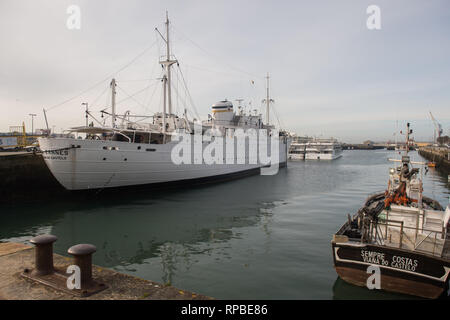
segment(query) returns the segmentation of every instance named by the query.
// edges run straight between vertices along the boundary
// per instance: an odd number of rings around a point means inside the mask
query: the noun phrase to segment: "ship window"
[[[149,149],[146,149],[146,151],[153,152],[157,150],[152,148],[147,148]]]
[[[129,142],[129,141],[126,137],[121,134],[114,134],[113,138],[111,139],[114,141],[118,141]],[[132,140],[133,136],[128,134],[124,134]]]
[[[152,133],[151,135],[150,144],[162,144],[163,142],[163,134],[156,133]],[[166,136],[166,142],[168,142],[170,141],[169,137],[171,136]]]
[[[134,142],[137,143],[149,143],[150,139],[150,134],[148,133],[136,133]]]

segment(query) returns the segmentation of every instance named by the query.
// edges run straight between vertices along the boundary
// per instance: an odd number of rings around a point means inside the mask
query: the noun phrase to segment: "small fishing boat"
[[[348,219],[333,236],[332,247],[334,266],[340,278],[349,283],[372,288],[368,283],[373,280],[372,275],[378,271],[379,279],[377,289],[429,298],[437,298],[443,295],[448,295],[450,266],[450,206],[445,209],[435,200],[423,195],[423,186],[419,168],[413,168],[412,165],[421,165],[425,168],[425,163],[411,161],[408,155],[409,148],[407,147],[401,159],[388,159],[401,165],[390,169],[387,191],[370,195],[357,213],[352,216],[348,215]],[[406,137],[408,146],[410,130],[408,122]]]

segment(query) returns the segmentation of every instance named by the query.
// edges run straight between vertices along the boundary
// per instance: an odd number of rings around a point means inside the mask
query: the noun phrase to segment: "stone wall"
[[[419,154],[428,160],[436,163],[436,168],[444,172],[449,173],[450,173],[450,161],[448,157],[448,155],[450,151],[448,149],[440,148],[425,147],[419,149]]]
[[[12,203],[18,201],[29,201],[33,202],[43,198],[48,198],[60,194],[66,193],[65,189],[61,186],[53,176],[47,167],[41,155],[32,153],[4,154],[0,153],[0,203]]]

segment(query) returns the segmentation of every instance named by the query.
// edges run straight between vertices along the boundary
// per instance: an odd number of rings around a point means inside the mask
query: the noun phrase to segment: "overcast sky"
[[[283,127],[299,134],[331,136],[350,142],[393,139],[396,123],[402,128],[408,119],[415,130],[415,140],[432,139],[433,127],[429,114],[430,110],[443,126],[445,135],[450,132],[450,0],[412,1],[350,0],[344,1],[260,1],[217,1],[71,0],[0,0],[0,131],[8,132],[9,126],[20,125],[24,120],[27,127],[31,127],[30,113],[37,113],[34,128],[45,128],[42,108],[48,109],[49,125],[58,131],[84,123],[84,108],[80,104],[87,101],[96,112],[110,105],[110,97],[107,91],[111,77],[115,77],[119,86],[117,99],[119,112],[131,111],[138,114],[147,114],[161,110],[161,86],[157,79],[162,73],[158,61],[164,45],[155,31],[156,26],[163,32],[166,9],[172,22],[172,45],[198,113],[205,120],[213,103],[223,99],[233,100],[242,98],[249,109],[261,109],[261,101],[265,95],[265,73],[270,72],[272,97],[275,101],[275,110]],[[368,30],[366,8],[373,3],[381,8],[381,30]],[[181,73],[175,67],[173,84],[180,95],[174,94],[174,107],[181,113],[186,94],[182,87]],[[81,10],[81,30],[69,30],[65,24],[70,15],[66,12],[69,5],[78,5]],[[120,70],[135,58],[134,62],[124,70]]]

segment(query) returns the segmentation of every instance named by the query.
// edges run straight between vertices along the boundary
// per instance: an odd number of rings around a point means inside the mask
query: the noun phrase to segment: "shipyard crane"
[[[443,131],[441,124],[437,122],[437,121],[433,116],[430,110],[430,115],[435,127],[434,136],[434,142],[437,143],[438,143],[438,139],[440,138]]]

